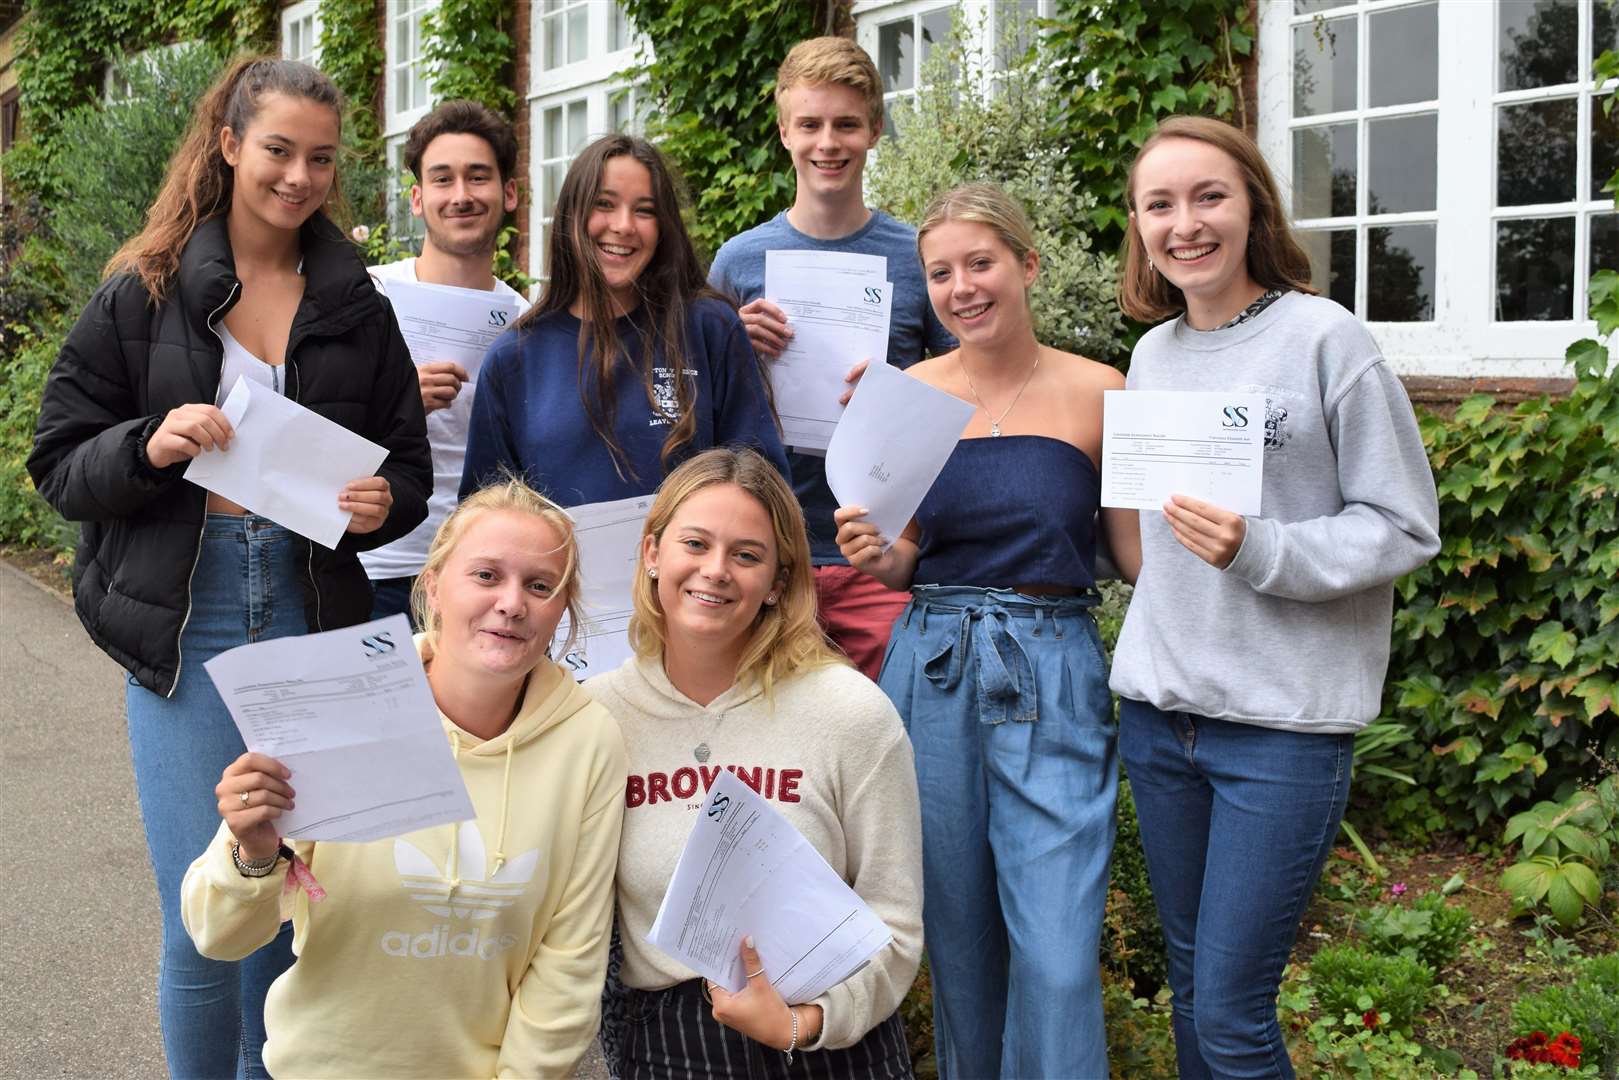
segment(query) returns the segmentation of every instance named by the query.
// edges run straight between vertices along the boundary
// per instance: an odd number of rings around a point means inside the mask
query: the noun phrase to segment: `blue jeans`
[[[1117,770],[1107,672],[1088,597],[1031,598],[1003,590],[920,586],[894,628],[880,683],[905,721],[916,755],[923,835],[925,939],[933,983],[936,1051],[941,1076],[956,1080],[1002,1077],[1106,1078],[1107,1058],[1100,983],[1099,948],[1115,825]]]
[[[141,812],[162,910],[162,947],[158,986],[158,1007],[168,1067],[175,1079],[265,1076],[260,1056],[265,1037],[262,1003],[270,985],[292,962],[290,922],[273,943],[240,962],[211,961],[197,953],[180,919],[180,886],[187,867],[210,843],[221,823],[213,790],[224,768],[246,749],[202,662],[230,648],[250,642],[307,632],[294,536],[282,527],[260,517],[208,514],[191,587],[191,611],[182,633],[180,676],[173,695],[167,700],[129,680],[126,698],[130,744]]]
[[[1184,1080],[1294,1077],[1275,1012],[1278,987],[1302,916],[1337,833],[1347,800],[1354,736],[1295,732],[1165,711],[1125,698],[1120,705],[1120,753],[1131,785],[1154,897],[1165,935],[1179,1075]]]
[[[373,608],[369,617],[374,620],[401,613],[406,614],[410,619],[413,629],[419,630],[412,607],[411,599],[415,581],[415,575],[383,579],[374,579],[370,582],[373,596]]]

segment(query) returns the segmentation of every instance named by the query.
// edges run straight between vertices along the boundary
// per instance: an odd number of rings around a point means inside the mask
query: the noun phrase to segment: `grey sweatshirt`
[[[1220,572],[1177,542],[1160,511],[1141,512],[1143,566],[1116,650],[1110,684],[1115,693],[1162,709],[1315,734],[1354,732],[1378,716],[1389,651],[1394,580],[1431,559],[1440,547],[1435,486],[1409,401],[1366,328],[1334,301],[1290,292],[1249,322],[1209,333],[1192,330],[1179,318],[1150,330],[1134,349],[1128,389],[1254,392],[1267,397],[1262,516],[1247,518],[1246,539],[1229,568]]]

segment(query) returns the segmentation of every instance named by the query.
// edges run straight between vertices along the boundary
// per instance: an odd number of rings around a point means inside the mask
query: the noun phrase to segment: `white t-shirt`
[[[226,399],[240,377],[279,394],[285,394],[284,365],[270,365],[246,349],[231,333],[221,320],[215,325],[223,345],[223,356],[220,382],[215,405],[222,408]]]
[[[386,546],[360,553],[359,557],[369,579],[374,581],[415,575],[423,568],[431,541],[439,527],[456,505],[465,454],[467,434],[476,384],[470,382],[464,385],[449,406],[426,414],[426,428],[431,450],[434,478],[426,519],[408,535]],[[418,281],[415,270],[416,258],[411,258],[367,268],[381,291],[387,280]],[[492,291],[505,298],[514,299],[525,312],[530,305],[522,296],[497,279]],[[431,357],[412,357],[418,363],[430,362]]]

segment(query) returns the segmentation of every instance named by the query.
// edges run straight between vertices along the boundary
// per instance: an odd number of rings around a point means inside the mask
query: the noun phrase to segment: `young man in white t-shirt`
[[[517,206],[515,133],[507,122],[479,103],[458,99],[442,103],[410,129],[403,158],[416,180],[410,191],[412,213],[426,224],[422,255],[369,268],[380,289],[392,279],[494,292],[527,310],[528,302],[492,274],[496,242],[506,214]],[[409,611],[411,589],[437,529],[457,502],[474,388],[464,367],[454,362],[415,356],[435,475],[427,519],[403,539],[360,555],[374,591],[373,618]]]

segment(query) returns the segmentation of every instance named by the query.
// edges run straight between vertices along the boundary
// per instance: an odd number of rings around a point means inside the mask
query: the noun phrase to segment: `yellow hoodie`
[[[226,828],[189,868],[182,887],[182,917],[200,953],[219,959],[241,959],[273,938],[283,917],[293,918],[296,963],[272,985],[266,1001],[264,1062],[272,1075],[290,1077],[421,1077],[571,1076],[596,1031],[613,908],[613,882],[625,801],[626,753],[617,723],[560,668],[546,661],[532,674],[517,718],[504,734],[483,742],[440,717],[477,811],[477,819],[369,843],[294,843],[328,896],[315,904],[302,889],[282,908],[286,860],[264,879],[243,878],[234,867]],[[425,662],[431,652],[417,639]]]

